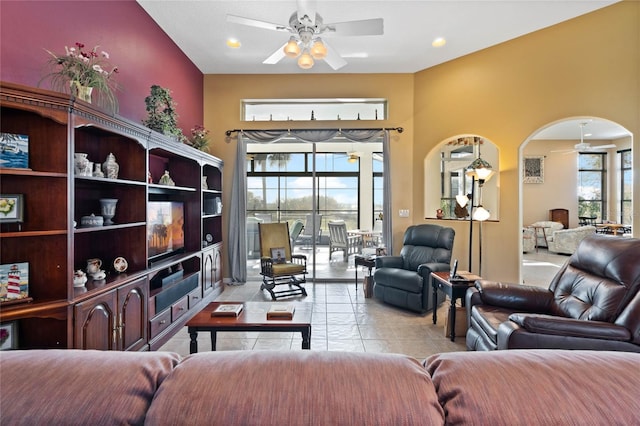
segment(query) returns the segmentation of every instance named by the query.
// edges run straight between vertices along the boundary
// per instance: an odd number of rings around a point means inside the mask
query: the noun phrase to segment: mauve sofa
[[[640,353],[547,350],[444,353],[432,356],[422,362],[406,355],[315,351],[238,351],[202,353],[184,357],[169,352],[148,352],[144,353],[67,350],[33,350],[0,352],[0,423],[8,425],[281,425],[423,425],[463,424],[468,425],[640,425]]]

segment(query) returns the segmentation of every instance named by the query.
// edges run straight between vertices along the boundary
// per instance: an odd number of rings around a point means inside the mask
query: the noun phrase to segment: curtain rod
[[[346,128],[343,130],[379,130],[398,131],[396,132],[401,133],[405,130],[401,127],[393,127],[391,128]],[[273,131],[280,132],[289,131],[292,129],[252,129],[249,131]],[[224,134],[228,137],[235,133],[244,132],[244,129],[234,129],[232,130],[227,130]],[[295,129],[298,130],[333,130],[331,129]],[[339,132],[343,129],[337,129]]]

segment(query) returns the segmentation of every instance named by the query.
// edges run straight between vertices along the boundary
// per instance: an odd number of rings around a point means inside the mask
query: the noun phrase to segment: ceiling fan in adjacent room
[[[322,38],[336,36],[352,36],[383,35],[383,19],[381,18],[342,22],[338,23],[325,24],[322,18],[316,11],[316,0],[297,0],[297,11],[291,15],[288,25],[272,23],[234,15],[227,15],[227,21],[233,23],[282,32],[291,33],[289,40],[262,63],[267,64],[276,64],[285,57],[298,58],[298,64],[300,68],[309,69],[314,66],[314,60],[322,59],[336,71],[348,63]]]
[[[588,122],[579,122],[580,130],[580,142],[574,145],[574,149],[564,150],[560,150],[550,151],[553,153],[557,152],[561,152],[567,154],[577,152],[587,152],[596,151],[613,148],[617,146],[614,144],[610,144],[593,146],[588,142],[584,142],[584,129]]]

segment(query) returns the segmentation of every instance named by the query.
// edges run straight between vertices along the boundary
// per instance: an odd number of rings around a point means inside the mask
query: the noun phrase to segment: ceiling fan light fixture
[[[350,163],[354,163],[358,161],[358,159],[357,155],[351,154],[350,154],[347,160]]]
[[[291,58],[295,58],[299,56],[300,54],[300,47],[299,47],[297,42],[294,37],[291,37],[287,44],[284,46],[283,50],[286,56]]]
[[[310,52],[311,56],[315,59],[324,59],[327,55],[327,49],[323,42],[319,38],[314,41],[314,42],[310,50]]]
[[[298,66],[303,69],[308,69],[312,68],[314,64],[314,60],[307,49],[305,49],[298,59]]]

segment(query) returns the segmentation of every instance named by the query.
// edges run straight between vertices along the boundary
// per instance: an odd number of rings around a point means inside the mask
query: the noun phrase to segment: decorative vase
[[[103,225],[112,225],[115,223],[111,219],[115,216],[116,206],[118,199],[100,199],[101,209],[101,214],[105,220]]]
[[[202,176],[201,185],[201,189],[209,190],[208,189],[207,176]]]
[[[87,167],[89,162],[87,153],[74,153],[74,169],[76,174],[82,176],[84,173]]]
[[[113,153],[110,153],[107,157],[105,162],[103,164],[103,172],[107,178],[114,179],[118,179],[119,166]]]
[[[93,87],[85,86],[81,84],[77,81],[71,81],[70,84],[73,90],[74,87],[77,98],[88,103],[92,103],[92,95]]]
[[[95,168],[93,172],[93,176],[96,177],[104,177],[104,173],[102,171],[101,164],[97,163],[95,164]]]

